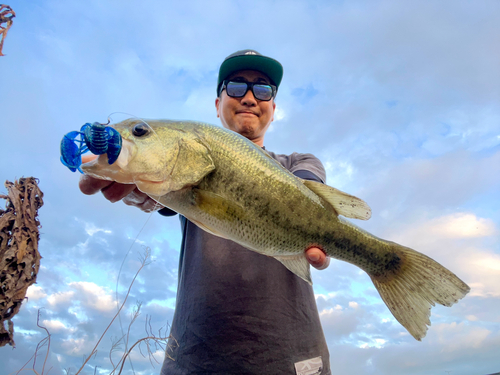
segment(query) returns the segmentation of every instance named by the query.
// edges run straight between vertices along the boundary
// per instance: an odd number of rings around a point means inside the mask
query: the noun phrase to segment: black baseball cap
[[[228,56],[223,62],[220,67],[219,72],[217,86],[217,95],[219,95],[219,89],[223,80],[227,78],[231,74],[237,71],[246,69],[259,71],[267,75],[271,80],[273,84],[279,87],[283,74],[283,67],[278,61],[269,57],[265,56],[254,50],[248,49],[244,50],[238,51]]]

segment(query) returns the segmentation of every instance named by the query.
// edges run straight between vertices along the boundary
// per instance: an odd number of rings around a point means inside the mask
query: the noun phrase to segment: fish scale
[[[359,228],[340,216],[368,220],[372,210],[360,199],[318,182],[301,180],[289,172],[259,147],[237,133],[215,126],[201,123],[160,120],[143,121],[131,119],[112,126],[122,135],[123,148],[115,164],[108,165],[106,154],[82,166],[82,170],[93,177],[113,180],[122,183],[135,183],[139,189],[163,205],[183,215],[201,228],[215,235],[232,240],[251,250],[277,259],[292,272],[311,284],[309,265],[305,257],[305,249],[314,246],[323,249],[330,257],[356,265],[369,275],[381,297],[397,320],[419,341],[424,337],[430,324],[430,309],[437,303],[450,307],[469,292],[469,287],[449,270],[425,255],[404,246],[381,239]],[[134,130],[139,125],[143,131],[146,125],[151,128],[146,133]]]

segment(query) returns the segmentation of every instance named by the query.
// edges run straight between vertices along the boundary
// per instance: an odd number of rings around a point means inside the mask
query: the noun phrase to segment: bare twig
[[[77,375],[82,371],[84,367],[92,356],[97,352],[97,348],[105,335],[115,320],[119,315],[125,304],[130,294],[131,289],[134,283],[142,269],[148,264],[148,260],[150,256],[150,249],[148,248],[145,252],[144,256],[142,257],[142,261],[141,265],[138,270],[134,276],[128,289],[125,298],[117,312],[105,330],[100,337],[93,349],[90,356],[84,362],[80,369],[74,374]]]
[[[45,367],[48,357],[50,349],[50,345],[51,341],[50,338],[51,336],[48,330],[44,326],[40,325],[40,319],[41,311],[39,308],[37,318],[37,325],[38,327],[44,329],[47,334],[46,340],[47,344],[47,349],[45,358],[43,363],[42,370],[42,374],[44,374]],[[35,358],[33,368],[34,370],[35,365],[36,357]]]
[[[146,336],[136,341],[133,345],[128,348],[128,342],[130,338],[131,328],[139,316],[142,304],[138,301],[132,312],[131,321],[128,327],[127,334],[116,340],[112,345],[109,356],[110,362],[113,368],[110,374],[115,374],[117,370],[120,375],[122,372],[126,361],[130,359],[130,355],[135,348],[139,347],[140,354],[146,357],[141,348],[144,343],[151,365],[154,367],[153,359],[158,365],[160,363],[154,355],[156,351],[160,350],[165,351],[165,355],[169,356],[165,349],[168,348],[168,340],[171,339],[176,343],[175,339],[167,336],[167,328],[160,327],[157,334],[153,333],[150,316],[146,316],[145,325]],[[39,342],[34,353],[21,369],[16,372],[16,375],[24,371],[30,371],[37,375],[45,375],[45,368],[50,350],[50,339],[51,335],[47,328],[40,324],[41,313],[39,309],[37,319],[37,326],[45,331],[47,336],[41,340]],[[98,347],[107,332],[127,302],[132,287],[142,269],[149,264],[150,254],[148,247],[141,259],[141,265],[133,278],[123,301],[113,318],[99,338],[88,357],[84,356],[82,365],[74,375],[80,374],[89,361],[96,356]],[[47,344],[47,349],[41,373],[38,373],[36,369],[36,362],[40,350]],[[113,352],[117,351],[123,341],[126,347],[119,361],[115,364],[112,359]],[[33,365],[31,369],[24,368],[33,360]],[[70,375],[70,368],[64,369],[66,375]],[[94,375],[97,370],[97,366],[94,369]]]
[[[2,4],[0,4],[0,33],[2,37],[0,41],[0,56],[5,56],[2,52],[4,40],[6,38],[8,30],[9,30],[13,23],[12,19],[16,16],[15,12],[12,10],[10,6]],[[6,26],[2,26],[5,22]]]

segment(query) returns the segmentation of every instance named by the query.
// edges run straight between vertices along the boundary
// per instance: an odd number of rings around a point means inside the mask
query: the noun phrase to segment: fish
[[[239,134],[221,127],[198,122],[182,121],[129,119],[111,126],[122,136],[122,147],[116,162],[110,165],[105,154],[82,165],[83,172],[93,177],[134,185],[160,204],[181,214],[207,232],[233,241],[251,250],[276,259],[303,280],[311,284],[310,266],[305,256],[305,249],[317,246],[332,258],[350,263],[362,269],[368,274],[381,297],[395,318],[419,342],[426,335],[430,321],[431,308],[437,303],[446,306],[451,306],[469,293],[470,287],[450,271],[429,257],[410,248],[377,237],[351,223],[347,218],[366,220],[371,217],[371,209],[363,200],[322,183],[300,179],[284,168],[263,149]]]

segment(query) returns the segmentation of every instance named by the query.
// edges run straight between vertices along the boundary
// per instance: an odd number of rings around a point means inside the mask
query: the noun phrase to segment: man
[[[179,267],[179,281],[176,306],[167,356],[161,374],[329,374],[329,356],[311,286],[289,271],[279,262],[246,249],[235,243],[207,233],[181,216],[183,235]],[[280,63],[253,50],[243,50],[228,56],[220,66],[215,104],[218,116],[223,126],[244,136],[263,148],[265,133],[273,120],[276,106],[274,99],[283,75],[283,69]],[[123,185],[83,176],[80,182],[82,193],[91,194],[101,191],[107,199],[113,202],[120,200],[149,212],[155,207],[155,202],[131,185]],[[325,173],[320,161],[310,154],[277,155],[268,151],[270,155],[298,177],[324,182]],[[329,260],[319,248],[304,249],[310,263],[318,269],[326,268]],[[164,207],[159,213],[168,216],[176,213]]]

